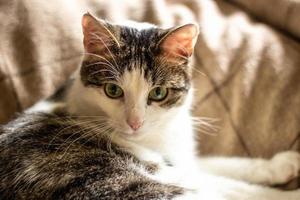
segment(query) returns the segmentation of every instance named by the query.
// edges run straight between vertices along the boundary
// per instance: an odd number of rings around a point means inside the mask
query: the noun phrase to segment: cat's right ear
[[[108,53],[110,47],[114,44],[118,45],[119,47],[119,43],[114,35],[112,29],[111,31],[107,23],[101,20],[98,20],[90,14],[88,13],[87,13],[83,15],[82,20],[82,26],[84,38],[83,42],[84,44],[85,51],[88,53],[94,54],[98,54],[99,55]]]

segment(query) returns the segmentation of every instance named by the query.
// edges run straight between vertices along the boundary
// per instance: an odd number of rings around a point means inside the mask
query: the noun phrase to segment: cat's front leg
[[[219,157],[215,158],[203,158],[199,160],[199,164],[201,169],[208,172],[221,176],[223,176],[245,181],[250,183],[266,185],[273,185],[282,184],[286,183],[299,176],[300,166],[300,153],[291,151],[287,151],[276,154],[272,159],[263,159],[255,158],[257,159],[247,158],[223,158]]]
[[[254,185],[239,181],[223,177],[206,174],[193,175],[193,179],[197,178],[198,182],[197,188],[192,190],[188,190],[182,195],[175,198],[175,200],[189,200],[193,199],[208,200],[300,200],[300,190],[290,191],[280,191],[280,190],[258,185]]]

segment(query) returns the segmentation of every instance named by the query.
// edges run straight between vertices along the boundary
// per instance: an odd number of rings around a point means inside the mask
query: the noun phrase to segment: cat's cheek
[[[99,106],[101,107],[101,111],[102,110],[109,116],[107,117],[115,118],[113,119],[118,118],[118,116],[122,115],[124,108],[122,101],[118,99],[112,99],[106,96],[103,91],[99,92],[100,96],[97,100],[96,98],[95,101],[97,101]]]
[[[147,111],[147,113],[146,113],[150,118],[154,116],[159,117],[163,115],[167,112],[169,111],[167,109],[163,109],[158,105],[150,105],[152,106],[148,106]]]

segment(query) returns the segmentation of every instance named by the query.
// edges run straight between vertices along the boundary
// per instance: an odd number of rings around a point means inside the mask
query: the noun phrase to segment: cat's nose
[[[128,119],[127,122],[130,127],[135,131],[136,131],[142,126],[143,122],[142,120],[138,119]]]

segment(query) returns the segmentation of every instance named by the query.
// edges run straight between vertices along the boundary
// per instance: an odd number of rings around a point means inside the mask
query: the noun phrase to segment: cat
[[[81,66],[69,80],[52,96],[38,103],[21,114],[14,120],[0,128],[0,199],[111,199],[162,199],[253,200],[274,200],[278,199],[291,200],[300,200],[300,190],[285,192],[270,188],[269,185],[282,184],[298,177],[300,166],[300,155],[296,152],[282,152],[269,159],[225,158],[198,158],[195,149],[196,144],[193,134],[193,118],[190,114],[193,92],[191,79],[192,71],[189,62],[200,30],[196,24],[191,24],[165,29],[148,24],[133,23],[134,27],[126,25],[118,25],[99,20],[88,13],[82,19],[85,54]]]

